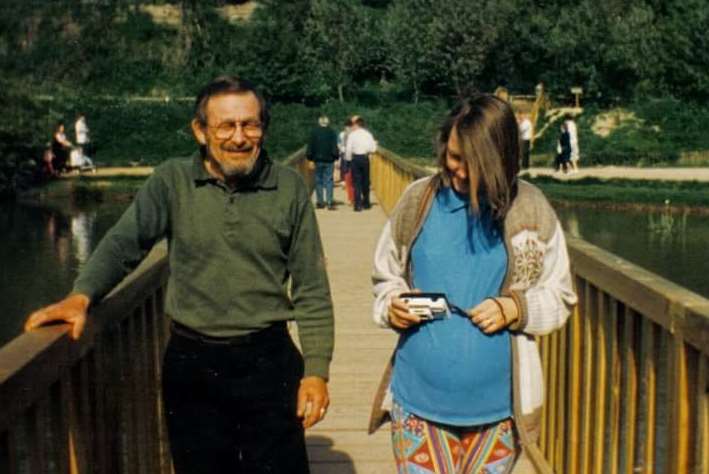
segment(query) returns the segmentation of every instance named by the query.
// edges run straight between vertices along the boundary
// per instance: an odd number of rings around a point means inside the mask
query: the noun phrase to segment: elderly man
[[[333,319],[331,298],[314,210],[303,182],[295,172],[272,161],[262,147],[270,113],[264,100],[249,82],[233,77],[219,77],[205,87],[197,97],[192,129],[202,152],[190,160],[171,159],[155,169],[121,219],[106,235],[77,279],[71,294],[62,301],[31,314],[26,324],[27,331],[54,320],[72,324],[72,337],[80,337],[89,309],[133,268],[159,239],[169,239],[170,277],[165,308],[172,318],[172,333],[163,364],[163,395],[174,465],[176,474],[227,472],[254,473],[308,473],[303,430],[323,419],[329,402],[326,380],[333,347]],[[287,332],[286,320],[297,321],[303,354],[296,349]],[[290,276],[290,294],[286,284]]]
[[[329,120],[327,116],[321,116],[319,119],[319,126],[312,130],[306,151],[306,158],[315,164],[315,179],[316,205],[319,209],[324,208],[326,204],[324,198],[327,200],[327,206],[330,211],[335,209],[333,198],[333,185],[334,163],[338,158],[339,154],[338,145],[338,138],[336,133],[329,125]],[[325,190],[325,196],[322,195]]]
[[[345,159],[350,162],[355,194],[354,211],[359,213],[362,209],[370,209],[370,181],[369,177],[370,169],[369,155],[377,151],[377,144],[372,135],[365,127],[365,122],[361,117],[356,116],[352,118],[352,128],[347,140],[346,146]]]

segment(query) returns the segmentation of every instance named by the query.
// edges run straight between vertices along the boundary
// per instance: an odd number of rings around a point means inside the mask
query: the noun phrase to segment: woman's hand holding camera
[[[422,319],[421,317],[410,313],[408,305],[405,301],[395,296],[391,301],[388,310],[388,321],[391,326],[397,329],[406,329],[410,327],[421,323]]]
[[[509,297],[492,297],[484,299],[480,304],[468,311],[471,320],[476,325],[486,334],[491,334],[507,327],[519,318],[519,309],[514,299]]]

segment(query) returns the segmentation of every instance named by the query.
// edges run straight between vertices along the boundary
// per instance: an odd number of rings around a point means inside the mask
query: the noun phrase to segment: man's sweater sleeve
[[[298,331],[305,364],[305,376],[319,376],[327,380],[329,376],[329,368],[334,346],[334,320],[331,296],[325,265],[325,260],[315,213],[308,197],[305,186],[301,181],[297,190],[295,223],[291,240],[288,259],[288,266],[292,279],[291,296],[294,307],[294,316],[298,326]]]
[[[107,233],[97,247],[75,281],[72,292],[86,294],[94,305],[114,287],[141,262],[156,242],[165,236],[168,222],[168,195],[167,188],[162,178],[153,174],[146,181],[137,194],[134,200],[118,221]]]

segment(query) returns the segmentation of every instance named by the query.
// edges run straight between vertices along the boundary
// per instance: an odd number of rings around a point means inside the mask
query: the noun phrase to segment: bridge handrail
[[[161,355],[167,339],[167,321],[163,308],[163,298],[168,272],[165,246],[155,248],[143,264],[96,306],[91,308],[85,331],[78,342],[69,338],[67,325],[48,326],[19,336],[0,349],[0,440],[0,472],[50,472],[52,465],[61,472],[118,472],[144,466],[148,472],[169,473],[171,468],[159,403],[159,375]]]
[[[314,171],[311,163],[307,160],[305,154],[307,147],[303,146],[287,157],[284,161],[285,165],[294,169],[299,173],[305,182],[310,192],[312,192],[314,188]]]
[[[709,468],[709,379],[709,300],[580,239],[567,237],[572,273],[580,301],[569,323],[561,330],[539,339],[545,377],[546,397],[539,446],[527,451],[538,472],[576,473],[633,472],[696,472],[707,472]],[[429,171],[411,164],[402,165],[387,152],[373,157],[371,182],[383,208],[388,215],[406,185]],[[664,430],[655,426],[664,422]]]

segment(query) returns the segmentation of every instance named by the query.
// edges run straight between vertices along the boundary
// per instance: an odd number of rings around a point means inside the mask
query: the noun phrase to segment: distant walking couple
[[[371,133],[366,129],[364,120],[358,116],[354,116],[345,123],[345,128],[338,137],[334,131],[329,125],[329,118],[323,115],[319,119],[319,126],[312,131],[306,152],[306,158],[315,164],[315,179],[316,207],[320,209],[327,207],[332,210],[336,209],[333,198],[333,183],[334,163],[339,157],[341,174],[352,189],[351,198],[353,202],[355,212],[370,208],[369,154],[376,152],[377,145]]]
[[[555,171],[559,172],[563,170],[563,173],[566,174],[570,168],[572,173],[578,173],[578,162],[580,158],[579,149],[578,136],[576,124],[571,115],[567,114],[564,118],[564,121],[560,127],[560,135],[557,144],[555,162]]]

